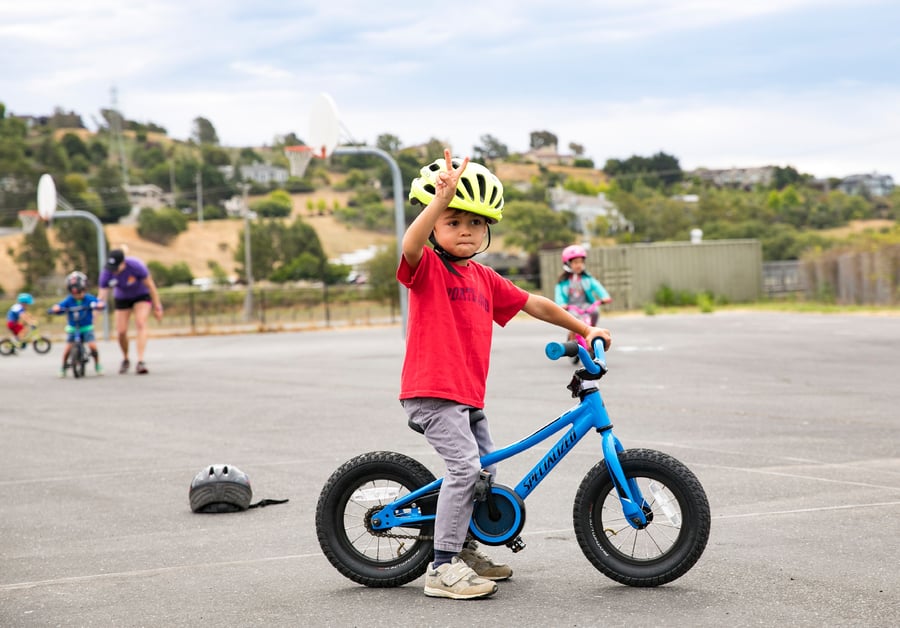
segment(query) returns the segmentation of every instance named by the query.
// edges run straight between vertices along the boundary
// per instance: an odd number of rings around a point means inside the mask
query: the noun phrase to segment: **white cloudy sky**
[[[577,141],[596,162],[664,151],[679,158],[683,168],[786,165],[823,177],[875,171],[900,176],[900,4],[892,0],[552,0],[481,0],[477,2],[364,2],[357,0],[155,0],[147,3],[116,0],[0,0],[0,100],[15,114],[48,114],[56,107],[79,112],[89,128],[116,88],[119,107],[128,119],[159,124],[174,137],[187,140],[194,117],[210,119],[224,145],[262,145],[287,132],[309,137],[309,111],[317,95],[327,91],[337,104],[348,138],[373,144],[380,133],[392,133],[408,146],[436,138],[451,142],[456,154],[467,154],[488,133],[515,151],[527,150],[530,132],[547,129],[559,137],[561,149]]]

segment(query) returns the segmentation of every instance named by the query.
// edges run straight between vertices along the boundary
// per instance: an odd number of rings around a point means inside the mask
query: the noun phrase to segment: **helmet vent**
[[[493,207],[495,205],[498,193],[498,190],[495,186],[492,190],[490,199],[488,204]]]
[[[474,191],[472,187],[471,181],[467,178],[461,178],[460,182],[465,188],[470,199],[475,197]],[[463,198],[458,189],[457,190],[457,196]]]
[[[430,194],[430,195],[434,195],[435,193],[435,189],[434,185],[428,183],[423,186],[426,192]]]
[[[479,199],[483,203],[485,200],[484,196],[484,192],[487,187],[485,178],[483,174],[479,173],[476,178],[478,182],[479,189],[482,193]]]

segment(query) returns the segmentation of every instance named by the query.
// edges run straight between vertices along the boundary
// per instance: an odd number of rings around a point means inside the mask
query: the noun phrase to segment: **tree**
[[[535,274],[539,273],[538,252],[545,249],[560,248],[574,241],[577,235],[572,226],[574,219],[572,212],[556,212],[544,203],[525,201],[514,201],[506,204],[504,211],[504,221],[500,223],[507,244],[521,247],[529,256],[527,274]]]
[[[480,145],[473,147],[473,157],[475,161],[486,163],[499,159],[506,159],[509,155],[509,151],[507,146],[491,135],[487,134],[480,137]]]
[[[69,158],[71,159],[78,155],[83,155],[86,159],[90,159],[90,155],[86,144],[78,135],[69,132],[64,134],[60,141]]]
[[[109,164],[104,164],[98,170],[96,175],[90,183],[101,199],[104,210],[103,221],[109,223],[118,222],[119,218],[129,215],[131,210],[130,203],[123,187],[120,170]]]
[[[570,243],[578,236],[572,228],[573,216],[570,212],[556,212],[546,204],[527,201],[509,202],[504,209],[504,220],[501,224],[506,243],[520,247],[527,253],[534,254],[543,249],[561,248]]]
[[[208,144],[219,145],[219,139],[213,125],[208,119],[199,116],[193,120],[191,137],[200,145]]]
[[[380,134],[376,140],[376,147],[392,155],[396,155],[400,150],[402,145],[400,140],[397,136],[390,134]]]
[[[650,158],[634,155],[623,161],[616,159],[608,159],[603,169],[608,176],[615,178],[621,187],[626,190],[632,190],[637,182],[641,182],[649,188],[661,188],[675,183],[683,179],[683,174],[677,158],[661,151]]]
[[[265,197],[251,203],[250,209],[262,218],[286,217],[290,215],[292,208],[292,200],[289,194],[283,190],[275,190]]]
[[[27,207],[34,196],[37,177],[27,155],[26,135],[27,129],[23,121],[16,118],[6,118],[5,105],[0,101],[0,172],[5,182],[0,187],[0,216],[8,215],[9,225],[13,221],[17,210]]]
[[[23,291],[38,292],[44,288],[48,278],[54,273],[56,254],[51,247],[47,235],[47,229],[43,222],[39,222],[32,233],[25,235],[19,248],[15,253],[14,258],[24,279]]]
[[[187,219],[182,212],[172,208],[144,209],[139,214],[137,232],[141,238],[160,244],[166,245],[179,234],[187,229]]]
[[[371,260],[366,264],[367,282],[370,289],[370,295],[378,301],[391,303],[392,307],[399,304],[399,293],[396,275],[398,260],[398,253],[396,241],[388,246],[381,248]]]
[[[555,149],[558,145],[558,137],[550,131],[543,130],[545,131],[533,131],[530,135],[530,148],[534,150],[546,147],[551,147]]]
[[[579,157],[583,155],[585,151],[585,149],[583,145],[573,142],[568,144],[569,148],[575,156]]]
[[[318,236],[310,225],[298,217],[289,226],[277,219],[250,221],[251,263],[254,280],[269,278],[281,281],[296,278],[301,274],[306,278],[328,278],[327,261]],[[238,272],[242,278],[246,278],[244,244],[244,231],[240,235],[234,258],[239,263]],[[317,268],[313,277],[306,276],[312,272],[310,268]]]
[[[56,236],[60,246],[60,256],[65,274],[75,270],[83,272],[95,282],[100,272],[100,268],[98,260],[98,247],[96,228],[92,222],[79,218],[54,221],[54,227]]]

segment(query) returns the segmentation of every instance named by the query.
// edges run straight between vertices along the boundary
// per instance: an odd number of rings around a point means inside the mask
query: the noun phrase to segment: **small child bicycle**
[[[90,360],[90,352],[85,345],[80,324],[85,312],[89,310],[98,309],[94,303],[90,305],[62,307],[57,310],[49,309],[47,314],[63,314],[72,313],[71,322],[71,346],[63,370],[70,370],[76,379],[84,377],[86,366]]]
[[[514,457],[562,431],[560,438],[514,488],[492,482],[490,475],[483,471],[475,492],[476,503],[469,527],[469,536],[486,545],[506,545],[515,553],[526,547],[520,536],[525,522],[525,500],[584,436],[594,429],[600,434],[603,457],[584,477],[576,494],[573,512],[574,533],[584,555],[602,574],[622,584],[638,587],[652,587],[672,582],[691,569],[704,551],[710,532],[710,510],[705,491],[696,476],[680,462],[663,452],[646,449],[624,449],[614,432],[596,381],[607,372],[603,341],[594,342],[594,359],[585,348],[573,342],[547,344],[546,353],[549,359],[577,356],[582,364],[567,387],[579,403],[533,434],[481,458],[483,468]],[[437,499],[442,481],[416,460],[399,453],[382,451],[363,454],[346,462],[330,476],[320,494],[316,514],[317,539],[326,557],[339,572],[353,581],[370,587],[396,587],[422,576],[432,558],[433,529]]]
[[[14,338],[5,338],[0,341],[0,355],[12,355],[25,348],[31,344],[35,352],[39,354],[44,354],[50,351],[51,347],[51,340],[39,332],[39,327],[35,324],[29,325],[27,330],[18,341]]]

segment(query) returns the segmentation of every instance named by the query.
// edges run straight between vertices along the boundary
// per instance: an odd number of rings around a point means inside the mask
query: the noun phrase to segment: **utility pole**
[[[174,152],[172,158],[169,162],[170,192],[172,196],[172,207],[177,209],[177,196],[175,183],[174,162]]]
[[[252,266],[251,239],[250,235],[251,227],[250,220],[252,212],[249,210],[248,199],[249,184],[243,182],[240,186],[242,190],[244,224],[245,270],[247,289],[245,297],[245,322],[251,322],[253,317],[253,277]]]
[[[111,89],[111,109],[110,120],[111,142],[116,144],[112,147],[113,151],[118,150],[120,166],[122,171],[122,181],[125,186],[129,185],[128,171],[127,167],[122,129],[122,123],[123,119],[117,108],[117,91],[114,85]]]
[[[201,225],[203,222],[203,209],[202,186],[202,164],[200,168],[196,173],[197,204],[198,217],[198,221]]]

